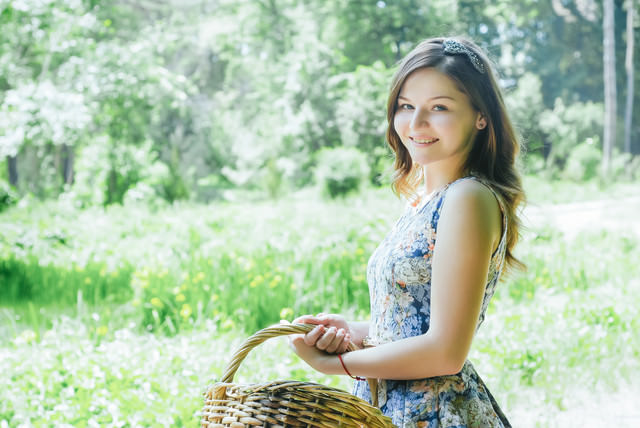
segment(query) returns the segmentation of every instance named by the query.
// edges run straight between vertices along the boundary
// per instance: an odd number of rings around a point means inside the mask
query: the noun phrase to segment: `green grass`
[[[351,318],[364,319],[369,309],[364,273],[366,259],[391,225],[401,207],[386,191],[372,191],[337,202],[292,197],[278,202],[252,202],[206,206],[184,205],[153,212],[143,207],[117,207],[76,211],[60,202],[15,207],[0,215],[0,371],[9,380],[0,392],[0,426],[196,426],[201,392],[211,378],[219,377],[232,352],[249,333],[281,319],[324,310],[347,312]],[[575,391],[611,391],[640,372],[640,321],[635,314],[640,304],[640,265],[634,261],[640,245],[639,236],[597,228],[571,235],[536,224],[525,235],[515,254],[529,266],[529,271],[513,273],[500,284],[469,357],[509,415],[535,414],[534,419],[513,420],[514,426],[552,426],[557,415],[576,407]],[[265,343],[244,362],[237,379],[246,382],[286,379],[305,379],[349,389],[348,378],[318,375],[306,367],[281,339]]]
[[[158,329],[170,334],[189,328],[201,318],[213,319],[226,328],[242,327],[246,331],[254,331],[296,313],[305,313],[356,307],[361,315],[368,310],[368,293],[365,277],[366,260],[402,205],[378,197],[380,190],[344,201],[326,202],[319,200],[309,202],[293,198],[275,204],[268,202],[213,206],[175,206],[154,214],[144,207],[112,207],[108,210],[97,209],[75,212],[63,204],[45,204],[39,208],[30,206],[9,210],[0,220],[4,232],[0,244],[0,278],[5,285],[0,290],[0,304],[9,305],[28,301],[41,306],[74,304],[79,295],[92,304],[128,301],[136,309],[140,323],[147,329]]]
[[[13,304],[27,301],[43,304],[47,303],[68,304],[73,304],[77,302],[79,292],[85,299],[93,304],[99,304],[110,301],[127,302],[132,296],[130,281],[132,267],[126,266],[116,271],[108,272],[104,263],[90,262],[83,266],[66,266],[62,264],[57,265],[52,263],[43,266],[37,257],[31,254],[27,257],[21,259],[11,255],[0,261],[0,283],[4,284],[0,292],[0,302]]]
[[[605,183],[599,179],[594,179],[581,183],[577,183],[567,180],[550,181],[545,176],[528,175],[523,178],[523,184],[527,194],[528,201],[534,203],[562,203],[588,201],[618,197],[638,196],[640,188],[640,183],[631,181],[622,181],[611,183]]]

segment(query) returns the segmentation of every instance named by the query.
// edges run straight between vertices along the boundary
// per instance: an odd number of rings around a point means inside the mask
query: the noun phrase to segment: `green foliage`
[[[0,289],[0,305],[10,305],[27,301],[45,305],[53,304],[66,305],[75,304],[80,295],[86,302],[97,305],[109,302],[127,302],[132,296],[130,284],[131,268],[127,266],[123,267],[116,271],[109,272],[105,263],[90,263],[84,266],[59,266],[52,264],[42,265],[36,256],[31,255],[25,258],[7,257],[0,260],[0,281],[3,285]],[[51,235],[50,239],[61,239]]]
[[[4,180],[5,179],[0,178],[0,213],[12,205],[16,203],[18,198],[16,192],[12,188],[9,183]]]
[[[335,232],[300,236],[300,232],[307,229],[308,214],[300,218],[305,223],[295,226],[290,215],[297,209],[283,205],[271,214],[268,207],[257,208],[251,204],[235,213],[231,207],[213,209],[209,207],[183,208],[166,206],[153,213],[144,204],[77,211],[62,203],[56,208],[51,207],[32,211],[29,205],[12,211],[3,219],[0,260],[6,260],[2,283],[7,285],[1,300],[6,303],[32,302],[43,307],[75,304],[80,293],[86,302],[97,307],[110,302],[130,301],[131,315],[142,328],[174,334],[191,327],[204,318],[215,320],[221,329],[233,326],[254,330],[278,321],[284,314],[340,310],[350,307],[367,308],[368,296],[364,275],[365,255],[373,250],[375,233],[363,236],[355,230],[348,232],[348,244],[336,245]],[[291,226],[291,235],[285,238],[272,231],[285,225]],[[364,223],[370,232],[379,227],[377,222]],[[262,214],[257,218],[245,215],[256,210]],[[276,224],[264,225],[264,219],[272,219]],[[322,219],[315,219],[314,223],[317,228]],[[333,219],[326,227],[336,227]],[[71,212],[82,213],[78,219]],[[325,216],[327,221],[336,216]],[[300,240],[308,243],[301,247]]]
[[[598,175],[598,170],[601,163],[602,153],[595,145],[592,139],[585,142],[581,143],[572,149],[567,160],[563,173],[564,177],[577,182],[581,182],[592,179]]]
[[[166,164],[158,160],[158,155],[152,151],[150,141],[138,147],[115,144],[106,136],[96,138],[99,143],[87,145],[77,156],[75,180],[67,195],[76,201],[82,206],[93,205],[105,205],[116,202],[121,203],[125,202],[132,203],[144,202],[156,206],[160,201],[167,200],[171,202],[175,200],[188,198],[188,192],[181,177],[175,176]],[[110,160],[106,163],[101,160],[106,158]]]
[[[250,332],[278,322],[283,314],[306,313],[316,313],[324,310],[337,311],[352,305],[362,308],[367,307],[368,293],[363,275],[362,248],[351,254],[331,248],[316,248],[311,251],[277,251],[267,247],[248,254],[229,253],[214,254],[207,258],[191,260],[185,267],[186,273],[180,276],[161,269],[143,268],[134,274],[134,285],[139,294],[139,301],[142,308],[144,324],[152,328],[159,328],[172,335],[184,327],[190,327],[198,318],[207,317],[216,320],[223,329],[240,328]],[[337,294],[336,289],[343,290]]]
[[[358,190],[363,182],[365,182],[369,174],[369,169],[366,157],[357,148],[349,148],[340,147],[332,149],[325,149],[319,152],[317,165],[315,171],[316,181],[326,195],[332,198],[343,196],[351,192]]]
[[[584,103],[575,103],[566,107],[561,98],[557,98],[553,110],[545,110],[540,117],[540,127],[551,143],[551,150],[547,159],[547,165],[558,170],[564,169],[570,153],[578,145],[583,143],[592,144],[596,147],[600,147],[600,135],[603,124],[603,108],[602,104],[590,102]]]
[[[524,140],[525,166],[528,171],[533,172],[537,171],[536,165],[543,156],[543,137],[539,125],[540,117],[544,109],[541,88],[542,84],[539,77],[531,73],[525,73],[519,80],[516,88],[505,93],[505,103],[509,114],[514,126]]]
[[[369,181],[376,185],[386,184],[391,159],[384,142],[386,96],[392,72],[397,62],[420,40],[433,35],[466,34],[475,39],[499,65],[501,82],[508,89],[507,105],[527,145],[526,168],[560,177],[573,147],[601,133],[601,120],[593,119],[590,103],[601,101],[601,28],[598,8],[556,8],[536,1],[468,2],[452,8],[449,1],[400,0],[392,2],[299,1],[241,2],[226,0],[204,4],[189,2],[183,4],[82,1],[0,1],[0,156],[17,155],[18,175],[17,193],[56,198],[79,178],[81,182],[74,191],[82,205],[148,201],[154,205],[185,199],[212,200],[235,194],[229,190],[275,197],[312,184],[316,153],[325,147],[355,147],[365,153],[370,169]],[[163,179],[149,183],[145,171],[162,169]],[[148,165],[140,166],[134,153],[146,150]],[[92,159],[105,165],[89,167],[82,157]],[[626,44],[615,43],[620,59]],[[624,73],[618,73],[618,87],[623,88]],[[551,106],[555,99],[565,100],[563,105]],[[545,159],[547,147],[553,147],[549,158]],[[130,170],[140,167],[140,175]]]
[[[384,140],[387,125],[386,108],[388,84],[391,80],[392,70],[385,67],[382,62],[378,61],[371,66],[358,66],[354,72],[336,76],[337,94],[336,120],[340,133],[342,145],[346,147],[355,147],[366,155],[368,163],[371,167],[371,181],[376,184],[381,184],[382,176],[389,165],[389,150],[385,148],[386,144]]]
[[[620,153],[616,148],[614,150],[611,162],[611,168],[610,175],[611,179],[622,182],[627,181],[634,182],[640,180],[640,156],[634,156],[629,153]]]

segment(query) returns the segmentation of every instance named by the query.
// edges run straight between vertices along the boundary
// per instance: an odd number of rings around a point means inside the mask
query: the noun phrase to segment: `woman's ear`
[[[479,131],[480,130],[484,129],[487,125],[487,123],[485,117],[480,113],[478,113],[478,116],[476,122],[476,127]]]

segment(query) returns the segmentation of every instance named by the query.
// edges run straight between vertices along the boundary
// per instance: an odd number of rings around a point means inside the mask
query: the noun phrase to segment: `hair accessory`
[[[343,368],[347,375],[354,379],[358,381],[363,381],[367,379],[357,376],[354,377],[348,370],[345,365],[341,354],[338,354],[338,357],[341,363]]]
[[[455,40],[451,39],[444,39],[443,46],[445,54],[449,54],[453,55],[460,54],[465,54],[468,58],[473,66],[480,73],[485,73],[485,68],[478,56],[461,43]]]

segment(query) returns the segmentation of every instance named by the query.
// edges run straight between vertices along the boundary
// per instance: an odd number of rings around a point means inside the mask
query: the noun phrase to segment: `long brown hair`
[[[518,239],[521,223],[517,213],[517,207],[525,200],[520,176],[516,167],[516,160],[520,150],[519,140],[507,114],[500,89],[496,82],[492,65],[482,50],[473,42],[464,38],[457,37],[448,39],[456,40],[476,55],[484,66],[485,72],[481,74],[473,65],[466,54],[445,54],[443,47],[444,38],[433,38],[422,41],[402,60],[392,80],[387,106],[387,115],[388,125],[385,138],[395,154],[394,173],[392,186],[395,192],[408,198],[415,196],[416,189],[422,180],[422,169],[412,163],[409,152],[403,144],[394,127],[394,118],[396,113],[398,96],[407,77],[416,70],[430,67],[444,73],[454,81],[460,90],[468,96],[473,107],[485,117],[488,126],[478,132],[464,166],[465,174],[477,175],[489,183],[499,195],[507,217],[507,238],[506,263],[508,267],[525,267],[513,255],[512,250]]]

